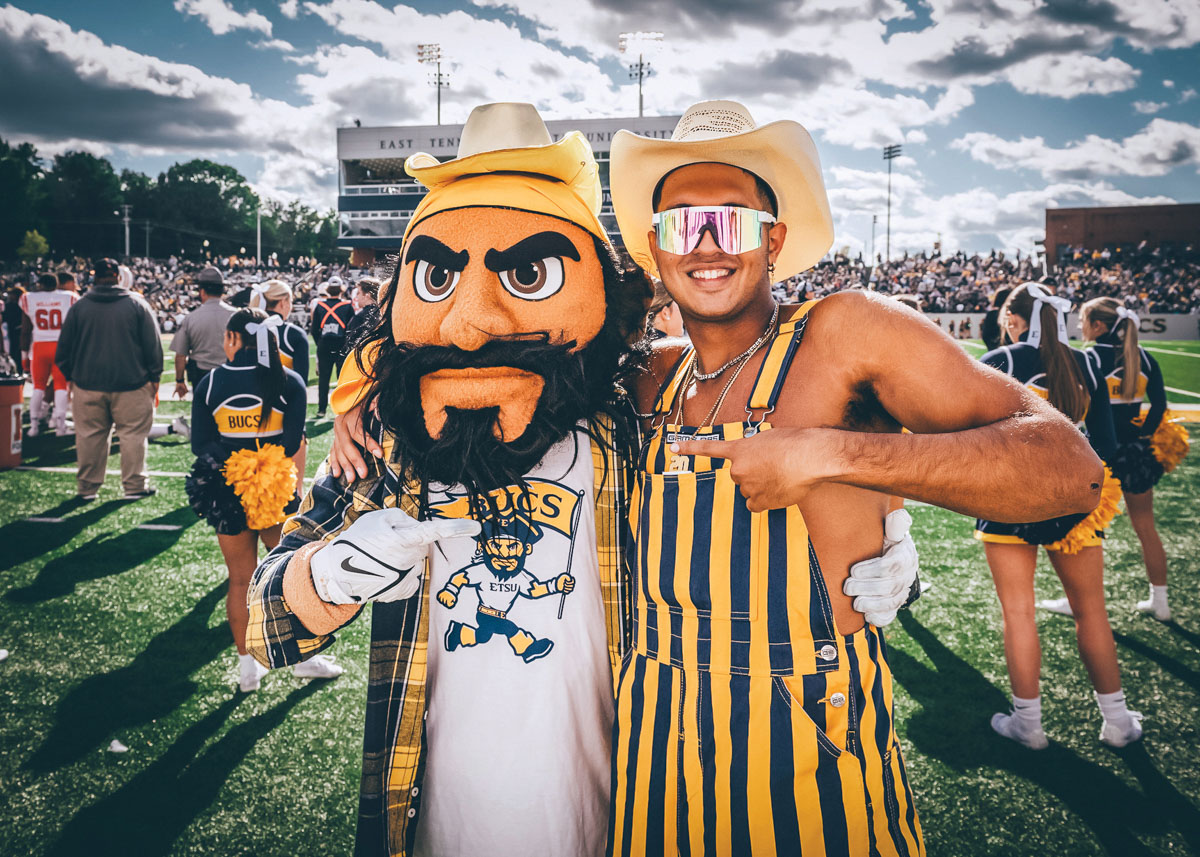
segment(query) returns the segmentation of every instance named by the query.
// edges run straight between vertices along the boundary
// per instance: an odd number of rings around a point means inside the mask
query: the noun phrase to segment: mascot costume
[[[624,552],[628,523],[629,469],[639,427],[621,383],[641,364],[629,343],[642,327],[649,288],[642,272],[619,265],[599,216],[603,193],[590,145],[574,131],[554,142],[532,104],[492,104],[474,109],[462,132],[458,157],[443,164],[425,153],[409,157],[405,170],[429,190],[410,220],[393,276],[380,301],[381,322],[344,366],[334,408],[356,407],[382,456],[364,452],[366,474],[331,475],[328,460],[251,584],[248,647],[261,662],[273,668],[301,661],[333,644],[334,635],[372,601],[371,658],[356,852],[364,855],[603,854],[609,814],[614,683],[629,638],[631,601]],[[874,574],[913,579],[915,551],[910,566]]]

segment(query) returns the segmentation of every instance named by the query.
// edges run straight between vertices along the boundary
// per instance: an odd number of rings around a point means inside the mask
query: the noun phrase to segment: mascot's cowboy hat
[[[758,127],[746,107],[735,101],[701,101],[686,110],[669,140],[641,137],[623,129],[615,134],[611,146],[611,191],[615,215],[627,248],[634,261],[651,275],[658,276],[647,237],[652,225],[652,195],[660,180],[675,168],[697,163],[722,163],[739,167],[757,175],[771,187],[778,201],[778,220],[788,227],[785,244],[776,261],[774,279],[780,282],[814,265],[827,252],[833,241],[833,226],[816,147],[806,129],[797,122],[784,120]]]
[[[493,103],[474,108],[463,128],[456,158],[443,163],[428,153],[416,153],[405,160],[405,172],[430,190],[412,216],[406,234],[421,220],[439,212],[467,207],[495,207],[525,210],[556,217],[574,223],[608,244],[608,236],[598,217],[603,197],[597,166],[589,143],[579,131],[570,131],[555,142],[532,103]]]

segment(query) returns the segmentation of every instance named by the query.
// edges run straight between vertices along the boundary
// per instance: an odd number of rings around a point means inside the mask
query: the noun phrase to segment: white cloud
[[[953,142],[952,148],[967,152],[975,159],[1001,169],[1028,169],[1037,171],[1050,180],[1065,178],[1085,179],[1101,176],[1164,176],[1180,165],[1200,166],[1200,127],[1181,122],[1155,118],[1142,131],[1118,141],[1090,134],[1083,140],[1057,148],[1046,144],[1042,137],[1022,137],[1017,140],[1008,140],[989,133],[972,132]]]
[[[280,3],[280,13],[291,20],[297,18],[299,11],[299,0],[285,0]]]
[[[1175,82],[1169,79],[1165,79],[1162,81],[1162,85],[1167,88],[1172,88],[1175,86]]]
[[[296,50],[294,46],[286,40],[272,38],[274,39],[264,39],[251,43],[249,47],[262,50],[277,50],[287,53],[291,53]]]
[[[1168,106],[1168,102],[1157,102],[1145,100],[1136,100],[1131,104],[1138,113],[1149,115],[1155,114]]]
[[[1060,56],[1042,56],[1017,65],[1008,70],[1007,79],[1018,91],[1028,94],[1046,95],[1065,99],[1086,94],[1104,95],[1133,89],[1141,72],[1122,60],[1112,57],[1105,59],[1079,54],[1067,54]]]
[[[1197,97],[1197,90],[1193,88],[1188,88],[1180,93],[1179,103],[1185,103]]]
[[[223,35],[235,30],[244,29],[263,33],[269,37],[272,33],[272,25],[269,19],[255,11],[240,13],[233,9],[227,0],[175,0],[174,9],[186,15],[200,17],[215,35]]]

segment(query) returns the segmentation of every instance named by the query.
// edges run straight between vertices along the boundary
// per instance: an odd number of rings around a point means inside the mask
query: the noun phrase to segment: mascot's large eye
[[[533,301],[545,299],[556,293],[562,286],[564,278],[562,258],[552,256],[523,264],[515,268],[500,272],[499,276],[504,286],[510,293],[519,298]]]
[[[424,260],[418,260],[415,265],[413,277],[413,285],[418,297],[427,302],[438,302],[444,300],[452,293],[461,273],[436,265]]]

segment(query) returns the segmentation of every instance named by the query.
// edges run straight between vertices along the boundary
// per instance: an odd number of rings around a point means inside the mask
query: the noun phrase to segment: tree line
[[[130,253],[135,256],[201,258],[208,252],[214,256],[255,255],[257,213],[261,207],[263,257],[276,253],[281,262],[300,255],[331,261],[341,255],[336,249],[337,213],[317,211],[297,201],[286,203],[259,198],[236,168],[200,158],[174,165],[155,178],[131,169],[116,170],[106,158],[72,150],[45,161],[29,142],[13,144],[0,140],[0,261],[17,260],[19,249],[46,247],[53,258],[121,256],[125,245],[122,205],[130,206]]]

